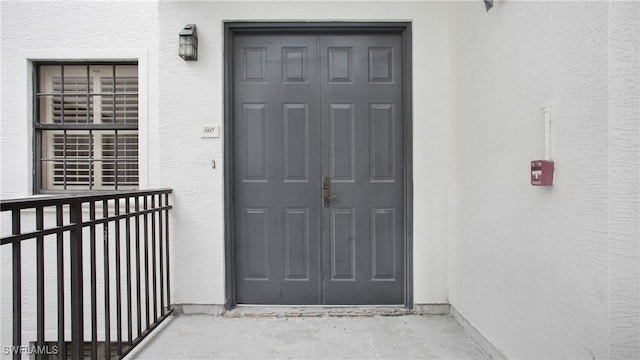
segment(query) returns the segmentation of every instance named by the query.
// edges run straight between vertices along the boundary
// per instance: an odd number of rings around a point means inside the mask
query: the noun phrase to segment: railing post
[[[37,293],[37,336],[36,347],[43,350],[45,341],[45,269],[44,246],[44,236],[40,235],[36,239],[36,273]],[[40,206],[36,208],[36,227],[37,231],[42,231],[44,228],[44,208]],[[43,359],[43,354],[39,352],[36,352],[36,359]]]
[[[65,309],[64,266],[64,235],[62,231],[57,231],[56,238],[57,245],[56,249],[57,275],[57,288],[58,300],[57,304],[58,332],[57,337],[58,351],[58,360],[67,359],[67,352],[65,338]],[[63,226],[63,206],[61,203],[56,205],[56,226],[59,228]]]
[[[89,227],[90,257],[90,275],[91,279],[90,284],[90,292],[91,302],[90,306],[91,310],[91,359],[98,359],[98,333],[97,310],[97,277],[96,242],[96,227],[94,223]],[[96,202],[92,200],[89,204],[89,215],[90,221],[95,221],[96,217]]]
[[[149,236],[148,211],[148,195],[144,195],[143,198],[144,213],[143,217],[144,237],[144,272],[145,294],[145,315],[146,325],[145,329],[149,329],[152,322],[150,320],[150,306],[149,302],[150,296],[149,266]]]
[[[21,359],[21,355],[20,351],[22,330],[21,323],[22,308],[21,279],[21,241],[13,241],[12,248],[13,276],[12,286],[13,298],[13,346],[13,360]],[[21,214],[19,209],[14,209],[12,212],[12,233],[15,235],[21,233]]]
[[[166,269],[167,306],[169,309],[171,306],[171,302],[170,279],[170,258],[169,227],[169,208],[165,212],[165,222],[166,226],[165,229],[166,233],[165,238],[166,245],[165,246],[166,252],[165,250],[166,262]],[[169,194],[167,193],[163,196],[165,196],[165,204],[168,208],[170,206],[169,199]]]
[[[83,253],[82,238],[82,201],[75,201],[70,203],[70,221],[74,228],[70,232],[70,271],[71,293],[71,320],[72,342],[72,359],[80,359],[84,358],[84,343],[83,314],[84,310],[83,303],[83,274],[82,257]]]
[[[130,215],[131,209],[131,197],[127,195],[125,205],[125,211],[127,215],[125,224],[126,242],[126,271],[127,303],[127,309],[128,313],[127,322],[127,343],[131,348],[133,341],[133,337],[132,298],[132,279],[131,256],[131,219]]]
[[[103,246],[104,252],[103,256],[104,264],[104,297],[105,335],[104,347],[105,359],[110,358],[111,350],[110,346],[111,344],[111,316],[110,307],[111,303],[110,290],[110,259],[109,254],[110,248],[109,244],[110,240],[109,233],[109,221],[103,223]],[[108,206],[108,199],[102,199],[103,216],[104,220],[109,218]]]
[[[151,196],[151,208],[154,210],[151,214],[151,238],[152,244],[151,248],[152,264],[152,290],[153,294],[152,298],[153,302],[153,318],[155,323],[158,317],[157,306],[157,267],[156,244],[156,213],[157,211],[155,199],[157,198],[155,194]]]
[[[142,295],[141,286],[141,271],[140,230],[140,205],[139,196],[135,196],[135,243],[136,265],[136,301],[137,309],[136,313],[137,317],[137,337],[140,337],[142,333],[142,316],[141,293]]]

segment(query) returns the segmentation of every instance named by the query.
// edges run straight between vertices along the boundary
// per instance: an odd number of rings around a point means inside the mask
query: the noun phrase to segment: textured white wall
[[[640,358],[640,168],[640,138],[635,135],[640,134],[640,2],[611,2],[609,10],[610,27],[609,32],[609,56],[608,60],[609,78],[609,199],[609,337],[610,351],[609,356],[613,359],[623,359]]]
[[[452,166],[450,194],[450,301],[461,314],[509,358],[638,358],[638,348],[638,173],[638,53],[638,14],[637,3],[577,2],[499,2],[486,14],[477,3],[451,3],[449,10],[451,77]],[[556,163],[554,186],[548,189],[529,186],[529,162],[544,156],[543,104],[551,104],[552,156]],[[620,8],[610,13],[609,6]]]
[[[0,189],[2,198],[24,197],[32,194],[32,158],[31,67],[30,60],[87,60],[91,59],[112,60],[141,60],[139,75],[141,79],[140,90],[140,140],[144,145],[140,150],[142,159],[149,159],[141,164],[141,187],[148,187],[149,177],[157,180],[159,167],[158,146],[158,56],[157,2],[147,1],[1,1],[0,5],[2,21],[2,60],[0,69],[2,78],[1,145],[0,159],[2,166]]]
[[[32,192],[32,141],[31,84],[32,60],[76,60],[99,59],[116,60],[120,59],[139,60],[140,93],[140,157],[146,160],[141,163],[141,187],[157,186],[157,181],[149,182],[149,178],[158,180],[160,168],[158,130],[158,24],[157,3],[149,1],[0,1],[1,31],[0,86],[1,90],[0,127],[0,199],[30,196]],[[4,245],[0,251],[0,344],[8,346],[11,342],[11,250]],[[34,290],[25,284],[25,299],[23,317],[24,339],[31,339],[35,324]],[[27,244],[23,251],[23,277],[27,282],[35,276],[34,256],[33,247]],[[47,292],[47,306],[55,308],[55,292]],[[9,233],[7,218],[2,216],[2,234]],[[47,328],[55,327],[55,321],[49,321]]]
[[[159,7],[160,25],[160,101],[162,108],[160,116],[161,185],[174,187],[173,246],[173,298],[178,303],[209,303],[220,304],[224,302],[224,278],[223,139],[200,139],[201,126],[223,123],[223,21],[234,20],[294,21],[298,20],[413,21],[414,129],[414,237],[414,285],[416,303],[447,303],[447,274],[446,209],[447,183],[446,174],[448,146],[447,103],[447,5],[443,3],[399,2],[352,2],[320,1],[272,2],[216,1],[212,2],[161,2]],[[196,23],[199,37],[199,58],[197,62],[185,62],[177,56],[177,33],[186,23]],[[210,163],[214,158],[219,167],[212,171]]]

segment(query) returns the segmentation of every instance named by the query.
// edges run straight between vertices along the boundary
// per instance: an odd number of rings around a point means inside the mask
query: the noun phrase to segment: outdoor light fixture
[[[188,61],[193,61],[197,60],[198,40],[195,24],[187,24],[182,30],[179,34],[179,56]]]
[[[493,0],[484,0],[484,1],[486,8],[487,13],[493,6]]]

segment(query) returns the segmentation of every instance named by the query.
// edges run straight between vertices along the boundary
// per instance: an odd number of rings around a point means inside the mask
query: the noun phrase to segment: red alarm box
[[[553,182],[554,162],[550,160],[535,160],[531,162],[531,185],[536,186],[552,186]]]

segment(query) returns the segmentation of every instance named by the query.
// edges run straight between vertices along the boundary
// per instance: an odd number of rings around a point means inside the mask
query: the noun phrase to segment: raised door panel
[[[330,120],[330,147],[329,151],[330,163],[330,173],[333,181],[354,181],[354,169],[355,165],[354,161],[355,151],[355,128],[354,109],[352,104],[329,104]]]
[[[309,209],[284,209],[285,245],[285,280],[308,281],[310,280],[309,266],[310,262],[309,231]]]
[[[395,281],[396,263],[397,260],[395,242],[397,241],[395,227],[395,209],[372,209],[370,222],[371,224],[371,256],[370,260],[371,266],[371,279],[374,281]]]
[[[242,158],[244,161],[244,168],[245,172],[243,178],[244,181],[267,181],[267,153],[268,149],[267,138],[267,113],[266,104],[242,104],[242,127],[246,141]]]
[[[247,47],[242,49],[242,60],[241,64],[244,82],[253,83],[264,83],[268,80],[266,79],[267,59],[267,48],[259,48]]]
[[[372,182],[390,182],[394,181],[395,159],[394,155],[396,151],[400,151],[395,146],[395,126],[393,104],[370,104],[369,119],[370,137],[369,141],[370,147],[370,173]]]
[[[267,225],[268,223],[268,211],[265,209],[244,209],[244,217],[241,221],[245,224],[242,235],[246,242],[242,254],[245,266],[242,277],[246,280],[264,280],[268,281],[269,277],[269,238]]]
[[[329,47],[327,50],[328,56],[328,60],[327,64],[328,68],[328,79],[329,83],[351,83],[353,79],[354,66],[353,61],[353,48],[349,47]]]
[[[356,257],[355,240],[356,236],[355,219],[355,209],[331,209],[331,228],[330,232],[331,250],[331,281],[356,281]]]
[[[308,181],[309,161],[309,143],[308,108],[307,104],[283,104],[283,121],[284,157],[283,161],[284,169],[283,181]]]
[[[374,83],[392,83],[394,80],[394,63],[395,59],[393,47],[370,47],[369,50],[368,62],[369,68],[369,82]]]
[[[308,75],[308,49],[303,47],[286,47],[282,49],[282,79],[283,83],[302,83],[306,82]]]

